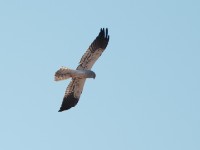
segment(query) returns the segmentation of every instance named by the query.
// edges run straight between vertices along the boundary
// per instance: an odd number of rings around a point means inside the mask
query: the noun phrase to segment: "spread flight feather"
[[[65,67],[61,67],[55,74],[55,81],[66,80],[64,79],[72,78],[72,79],[67,88],[65,92],[65,93],[62,104],[60,108],[59,112],[70,109],[70,108],[75,106],[78,102],[83,89],[84,84],[86,80],[86,78],[95,78],[96,75],[95,74],[91,69],[94,64],[101,55],[106,48],[109,41],[108,29],[106,28],[105,30],[104,28],[100,30],[99,34],[89,47],[82,57],[76,70],[70,69]]]

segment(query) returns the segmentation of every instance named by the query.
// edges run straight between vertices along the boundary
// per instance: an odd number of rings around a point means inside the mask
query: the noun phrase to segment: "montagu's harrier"
[[[99,34],[89,47],[85,53],[82,57],[76,70],[73,70],[65,67],[61,67],[55,74],[55,81],[66,80],[64,79],[72,78],[72,80],[69,84],[66,90],[61,107],[60,108],[59,112],[70,109],[70,108],[75,106],[78,102],[83,89],[84,84],[86,80],[86,78],[95,78],[96,75],[95,74],[91,69],[94,64],[96,61],[101,55],[107,46],[107,45],[109,41],[108,29],[103,29],[105,28],[101,29]]]

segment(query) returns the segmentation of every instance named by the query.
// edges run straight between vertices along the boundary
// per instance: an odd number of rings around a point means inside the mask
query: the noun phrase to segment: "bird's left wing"
[[[79,79],[81,78],[72,78],[72,80],[68,86],[65,93],[62,104],[60,108],[59,112],[63,112],[62,111],[70,109],[71,107],[75,107],[78,102],[83,89],[84,84],[86,79],[85,78]]]
[[[101,55],[107,46],[107,45],[109,41],[108,29],[106,28],[107,29],[103,29],[105,28],[101,29],[99,34],[89,47],[82,57],[79,63],[79,67],[78,65],[77,70],[86,70],[84,69],[90,70],[96,61]]]

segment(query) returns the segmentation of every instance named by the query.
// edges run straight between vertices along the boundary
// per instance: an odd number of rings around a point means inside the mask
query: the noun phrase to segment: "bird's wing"
[[[78,65],[77,70],[86,70],[84,69],[90,70],[96,61],[101,55],[107,46],[107,45],[109,41],[108,29],[106,28],[107,29],[103,29],[105,28],[101,29],[99,34],[89,47],[82,57],[79,63],[79,67]]]
[[[84,84],[86,79],[84,78],[72,78],[72,80],[68,86],[65,93],[62,104],[60,108],[59,112],[63,112],[62,111],[70,109],[71,107],[75,107],[75,106],[78,102],[83,89]]]

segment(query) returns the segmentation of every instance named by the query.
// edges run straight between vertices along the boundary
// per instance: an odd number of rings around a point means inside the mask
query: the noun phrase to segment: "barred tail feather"
[[[73,70],[70,69],[65,67],[61,67],[55,74],[55,78],[54,79],[55,81],[59,81],[68,79],[72,77],[71,71]]]

